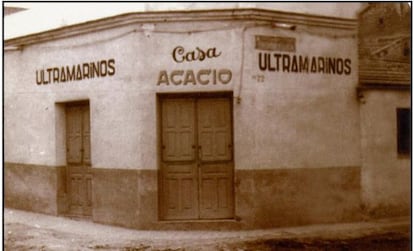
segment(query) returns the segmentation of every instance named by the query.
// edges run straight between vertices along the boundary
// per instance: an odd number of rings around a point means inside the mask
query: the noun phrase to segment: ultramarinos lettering
[[[276,53],[272,54],[268,53],[258,53],[258,65],[260,70],[263,71],[284,72],[291,73],[315,73],[326,74],[347,75],[351,74],[351,59],[347,58],[340,58],[308,56]]]
[[[78,64],[77,65],[57,67],[48,68],[46,69],[36,70],[36,83],[39,85],[43,84],[56,83],[62,83],[66,82],[77,81],[85,79],[91,79],[101,77],[111,76],[115,74],[115,59],[109,59],[107,60],[102,60],[94,62]]]

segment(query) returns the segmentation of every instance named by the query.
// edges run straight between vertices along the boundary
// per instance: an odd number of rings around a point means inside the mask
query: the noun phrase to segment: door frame
[[[157,118],[156,127],[156,131],[157,137],[156,141],[157,165],[157,184],[158,193],[157,191],[158,207],[158,221],[205,221],[209,219],[201,219],[177,220],[165,219],[163,214],[162,201],[163,182],[162,171],[162,152],[161,148],[162,144],[162,108],[161,104],[163,99],[171,99],[178,98],[176,99],[189,98],[197,99],[202,98],[225,98],[229,99],[230,109],[230,116],[231,138],[232,150],[231,154],[232,166],[232,182],[233,190],[232,188],[233,217],[224,219],[226,220],[235,218],[235,207],[236,207],[234,183],[235,179],[235,168],[234,161],[235,163],[234,152],[235,147],[234,144],[234,115],[233,108],[234,104],[233,99],[234,101],[233,91],[222,91],[218,92],[199,92],[177,93],[156,93],[156,120]],[[213,219],[211,221],[219,221],[222,219]]]

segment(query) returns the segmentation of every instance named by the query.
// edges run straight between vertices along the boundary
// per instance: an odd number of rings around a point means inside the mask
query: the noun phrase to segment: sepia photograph
[[[412,247],[412,174],[411,167],[412,145],[412,64],[412,2],[89,2],[24,2],[4,1],[3,9],[3,250],[22,250],[223,251],[297,251],[354,250],[409,251]]]

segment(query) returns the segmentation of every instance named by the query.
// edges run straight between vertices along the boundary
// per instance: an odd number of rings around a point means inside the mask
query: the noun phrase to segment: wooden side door
[[[234,211],[233,184],[233,163],[231,106],[230,99],[222,98],[208,98],[198,100],[197,104],[198,124],[198,161],[200,176],[199,174],[200,204],[200,218],[205,219],[216,219],[229,218],[233,217]]]
[[[194,219],[198,218],[198,178],[196,161],[195,136],[195,103],[194,99],[164,99],[161,103],[162,143],[161,149],[162,163],[161,173],[162,179],[161,189],[162,211],[162,218],[167,219]]]
[[[89,104],[69,104],[66,108],[66,113],[67,155],[68,186],[69,196],[69,214],[80,216],[90,216],[92,209],[92,199],[91,192],[92,180],[90,154],[90,119]]]

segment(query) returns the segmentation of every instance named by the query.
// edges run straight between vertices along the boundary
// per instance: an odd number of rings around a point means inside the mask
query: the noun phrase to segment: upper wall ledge
[[[138,23],[192,22],[197,21],[252,21],[286,23],[293,25],[304,25],[325,28],[331,28],[345,30],[355,30],[357,27],[357,19],[351,19],[294,13],[259,9],[236,9],[232,10],[204,10],[182,11],[165,11],[134,13],[128,13],[119,15],[77,24],[28,35],[5,40],[5,46],[14,46],[21,47],[27,45],[65,38],[92,32]]]

